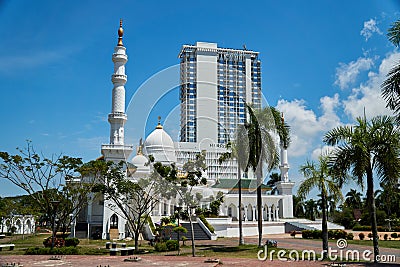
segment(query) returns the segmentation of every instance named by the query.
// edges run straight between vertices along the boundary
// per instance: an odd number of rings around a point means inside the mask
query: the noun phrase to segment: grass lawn
[[[225,257],[234,258],[257,258],[257,254],[260,249],[255,245],[229,246],[220,244],[218,242],[206,245],[196,244],[196,255],[213,258]],[[14,236],[5,238],[0,240],[0,244],[12,243],[15,244],[15,249],[11,251],[7,249],[0,251],[0,255],[23,255],[28,247],[43,247],[43,240],[52,235],[48,234],[39,234],[37,235],[29,235],[22,239],[22,236]],[[94,240],[80,239],[80,242],[78,246],[80,254],[93,255],[108,255],[108,250],[105,249],[105,244],[108,240]],[[147,251],[149,253],[157,255],[177,255],[177,251],[160,252],[156,252],[152,246],[149,246],[147,241],[141,241],[138,249]],[[186,241],[185,247],[181,245],[181,256],[191,255],[191,245],[190,241]],[[134,247],[134,241],[121,241],[117,243],[126,243],[128,247]],[[272,256],[276,259],[276,251]],[[275,250],[280,250],[280,248],[275,248]],[[272,250],[272,247],[267,253]]]
[[[400,240],[379,240],[379,247],[387,248],[400,249]],[[347,240],[348,244],[352,244],[368,246],[373,246],[372,240]],[[335,242],[337,241],[331,240]]]

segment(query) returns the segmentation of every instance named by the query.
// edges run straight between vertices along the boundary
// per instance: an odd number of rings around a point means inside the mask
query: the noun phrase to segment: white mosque
[[[125,112],[125,85],[127,78],[125,71],[125,65],[128,59],[122,40],[123,36],[122,21],[118,32],[119,38],[112,57],[114,65],[114,72],[112,76],[112,82],[114,86],[112,92],[112,110],[108,117],[110,125],[110,144],[102,145],[101,150],[104,160],[118,162],[122,160],[130,161],[133,166],[134,171],[127,179],[138,179],[150,175],[153,167],[149,163],[149,156],[153,156],[155,161],[164,164],[171,164],[182,165],[189,160],[194,160],[197,154],[206,150],[206,163],[208,167],[205,175],[208,180],[208,185],[196,188],[197,192],[201,192],[203,199],[199,205],[208,205],[211,196],[215,196],[219,191],[224,193],[224,201],[220,208],[220,216],[216,218],[207,218],[208,222],[215,228],[215,235],[220,236],[231,237],[238,236],[238,220],[239,208],[242,208],[244,236],[257,235],[257,222],[258,216],[256,208],[256,194],[252,186],[256,180],[246,177],[242,177],[242,207],[238,207],[237,178],[237,165],[235,161],[229,161],[219,164],[218,158],[227,151],[226,145],[216,144],[210,139],[205,139],[200,142],[174,142],[170,136],[163,128],[160,118],[154,129],[136,149],[136,155],[130,156],[135,148],[131,145],[126,145],[124,141],[124,125],[128,118]],[[276,185],[277,193],[271,195],[271,188],[264,185],[262,198],[263,208],[262,218],[264,227],[263,232],[267,234],[274,233],[284,233],[288,222],[294,221],[293,212],[292,190],[294,183],[289,180],[288,172],[289,168],[286,148],[281,145],[280,169],[281,173],[281,179]],[[95,232],[102,233],[102,239],[121,239],[127,237],[126,220],[110,209],[106,200],[100,196],[90,202],[87,207],[78,217],[76,225],[76,233],[90,237]],[[173,199],[159,201],[158,205],[152,212],[153,222],[159,221],[162,216],[172,215],[178,203]]]

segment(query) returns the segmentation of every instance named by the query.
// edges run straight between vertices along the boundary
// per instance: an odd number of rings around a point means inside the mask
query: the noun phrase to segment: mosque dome
[[[147,155],[153,155],[155,162],[160,162],[163,164],[167,164],[176,163],[177,159],[176,158],[174,144],[171,137],[165,132],[159,121],[159,123],[156,128],[146,139],[144,143],[144,147]]]
[[[138,168],[146,165],[148,161],[148,159],[144,156],[140,154],[136,155],[136,156],[132,158],[131,163],[137,167],[138,167]]]

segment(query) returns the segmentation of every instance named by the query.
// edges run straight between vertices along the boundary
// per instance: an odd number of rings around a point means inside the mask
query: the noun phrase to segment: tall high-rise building
[[[181,127],[180,142],[201,142],[207,139],[216,144],[224,144],[233,139],[238,125],[244,123],[246,119],[246,112],[245,103],[251,104],[257,108],[261,108],[261,63],[258,57],[259,52],[252,51],[245,49],[241,50],[235,49],[219,48],[216,43],[197,42],[196,45],[184,45],[179,54],[181,71],[180,76]]]

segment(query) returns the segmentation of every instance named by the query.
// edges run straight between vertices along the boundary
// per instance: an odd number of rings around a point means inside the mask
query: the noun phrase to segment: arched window
[[[118,216],[115,214],[113,214],[110,219],[110,228],[113,229],[118,229]]]

